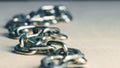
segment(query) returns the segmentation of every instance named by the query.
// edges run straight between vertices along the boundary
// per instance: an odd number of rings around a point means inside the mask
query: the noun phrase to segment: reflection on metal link
[[[35,28],[37,26],[30,25],[28,26],[22,26],[17,28],[16,30],[16,34],[19,36],[23,33],[22,31],[27,29],[28,31],[23,32],[25,33],[31,32],[30,31],[31,28]],[[32,31],[32,30],[31,29],[31,31]]]

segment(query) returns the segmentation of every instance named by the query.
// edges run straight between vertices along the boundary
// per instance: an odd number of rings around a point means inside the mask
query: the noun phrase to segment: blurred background
[[[14,15],[23,13],[24,14],[28,14],[29,12],[38,10],[42,5],[57,5],[61,4],[65,5],[72,14],[74,19],[73,19],[72,23],[65,24],[61,24],[53,25],[60,28],[62,32],[68,35],[68,40],[64,41],[70,47],[72,47],[80,49],[85,55],[88,60],[88,62],[85,68],[120,68],[120,1],[118,0],[1,0],[0,3],[0,60],[0,68],[38,68],[40,64],[40,61],[43,57],[43,55],[27,56],[20,55],[12,53],[11,51],[14,49],[15,45],[19,43],[19,41],[17,40],[10,39],[5,36],[8,32],[5,28],[2,27],[14,16]]]

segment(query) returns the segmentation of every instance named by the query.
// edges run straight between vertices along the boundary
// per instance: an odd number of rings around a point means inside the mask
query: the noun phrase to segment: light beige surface
[[[65,1],[66,2],[60,1],[56,2],[52,1],[53,2],[40,1],[42,2],[0,2],[0,68],[38,68],[40,64],[40,59],[43,58],[44,55],[40,55],[26,56],[17,54],[10,52],[12,51],[14,46],[18,43],[18,40],[16,40],[10,39],[6,37],[7,30],[2,27],[5,25],[5,24],[13,15],[21,13],[27,13],[31,11],[32,10],[37,10],[41,5],[50,4],[62,4],[67,6],[73,15],[74,16],[74,20],[72,23],[66,24],[62,24],[52,25],[60,27],[61,31],[69,36],[69,39],[64,41],[69,47],[79,48],[86,56],[87,60],[88,58],[88,63],[84,66],[87,68],[120,68],[120,26],[120,2],[118,1],[105,1],[99,1],[101,2],[93,1],[89,2],[89,1]]]

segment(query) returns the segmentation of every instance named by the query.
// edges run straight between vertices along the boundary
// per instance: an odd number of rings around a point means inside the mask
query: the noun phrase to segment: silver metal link
[[[62,64],[60,64],[60,62],[63,58],[63,56],[59,55],[55,55],[57,56],[49,56],[42,59],[41,62],[40,68],[67,68],[67,62]],[[56,64],[55,65],[55,60],[58,60],[58,63]]]
[[[51,46],[56,45],[54,46],[58,45],[56,46],[61,46],[63,50],[65,55],[67,55],[68,51],[68,48],[66,44],[60,41],[53,40],[49,40],[51,41],[48,41],[47,45]],[[56,53],[56,52],[55,51],[55,53]]]
[[[29,29],[37,27],[33,25],[29,25],[27,26],[22,26],[17,28],[16,33],[18,35],[20,35],[20,31],[23,30],[27,29],[29,31],[25,31],[27,32],[25,33],[30,32]]]
[[[80,50],[73,48],[68,48],[67,54],[68,53],[66,56],[64,53],[64,51],[62,47],[60,50],[59,48],[56,52],[56,55],[61,55],[65,57],[63,60],[63,62],[66,62],[70,60],[74,61],[74,63],[79,64],[83,64],[87,63],[87,61],[84,55]]]
[[[73,48],[68,48],[65,44],[65,43],[58,41],[48,41],[50,42],[46,44],[48,45],[52,45],[56,44],[56,42],[60,45],[64,46],[63,47],[56,50],[53,56],[48,56],[42,59],[41,62],[40,68],[67,68],[69,64],[70,63],[82,65],[87,63],[87,61],[84,55],[80,50]],[[58,63],[56,64],[55,60],[58,60]]]
[[[80,51],[80,50],[72,48],[68,48],[68,52],[70,52],[71,52],[73,53],[71,54],[69,53],[69,54],[65,56],[61,55],[57,55],[59,54],[52,56],[48,56],[42,59],[41,62],[40,68],[68,68],[69,66],[68,67],[69,63],[75,64],[79,65],[77,64],[81,65],[85,64],[87,61],[84,57],[84,56]],[[58,62],[55,62],[55,60],[58,60]],[[61,50],[63,49],[59,49],[57,50]],[[73,51],[74,52],[72,52],[72,51]]]

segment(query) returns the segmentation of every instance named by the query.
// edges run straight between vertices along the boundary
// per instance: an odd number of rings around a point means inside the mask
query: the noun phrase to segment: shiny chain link
[[[87,61],[86,58],[84,57],[84,54],[80,52],[80,50],[77,49],[74,49],[74,48],[68,48],[68,52],[70,52],[68,55],[54,55],[54,56],[48,56],[43,58],[43,59],[41,60],[41,65],[40,65],[40,68],[67,68],[69,64],[72,63],[72,64],[79,64],[80,65],[86,64]],[[58,60],[58,62],[56,63],[55,60]],[[63,51],[62,49],[58,49]],[[56,53],[58,53],[57,51]],[[72,52],[72,53],[71,52]]]

